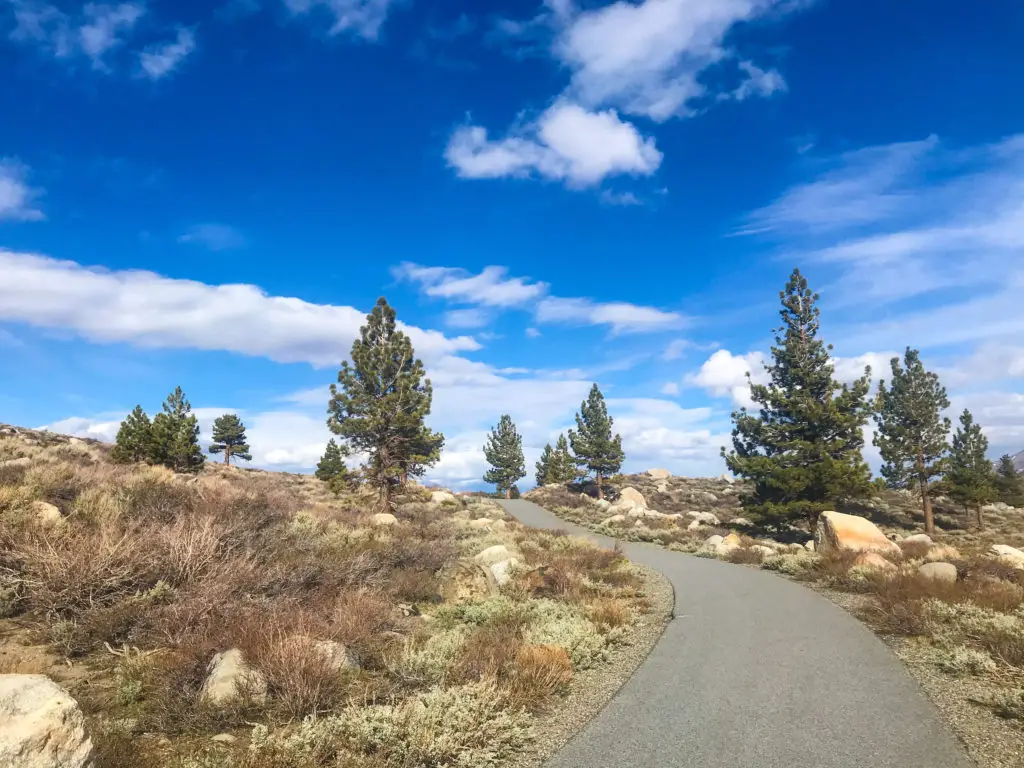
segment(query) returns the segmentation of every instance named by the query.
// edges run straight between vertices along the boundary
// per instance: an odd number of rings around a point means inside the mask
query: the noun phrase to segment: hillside
[[[412,486],[400,495],[393,514],[374,511],[372,496],[353,486],[336,496],[314,477],[208,465],[197,475],[178,475],[161,467],[114,465],[105,444],[2,426],[0,430],[0,674],[1,702],[56,701],[44,715],[33,712],[0,737],[0,758],[33,744],[52,744],[66,756],[48,765],[77,768],[93,757],[97,768],[252,768],[357,765],[365,768],[524,765],[569,736],[647,653],[670,609],[670,592],[616,554],[579,540],[523,528],[490,501]],[[47,693],[50,678],[71,694]]]
[[[1020,451],[1012,457],[1013,459],[1014,465],[1018,472],[1024,472],[1024,451]]]

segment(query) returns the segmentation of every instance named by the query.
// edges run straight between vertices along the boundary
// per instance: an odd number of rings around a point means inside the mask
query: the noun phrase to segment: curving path
[[[845,611],[809,589],[770,574],[709,559],[698,558],[643,544],[622,542],[623,552],[632,560],[663,572],[676,590],[676,615],[646,661],[591,723],[547,764],[547,768],[843,768],[967,768],[973,765],[900,662],[880,640]],[[612,545],[614,541],[565,522],[527,500],[502,501],[506,510],[526,525],[567,530]]]

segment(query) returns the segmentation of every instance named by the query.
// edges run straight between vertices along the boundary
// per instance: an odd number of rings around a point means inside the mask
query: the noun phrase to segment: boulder
[[[989,549],[990,554],[999,558],[1009,564],[1019,568],[1024,568],[1024,551],[1008,545],[996,544]]]
[[[627,486],[621,490],[618,501],[616,505],[626,502],[630,502],[634,507],[647,508],[647,503],[643,495],[633,487]]]
[[[757,544],[750,546],[750,550],[756,552],[760,553],[763,557],[767,557],[775,555],[776,551],[772,548],[764,545]]]
[[[248,665],[239,649],[233,648],[214,655],[208,666],[207,675],[200,692],[200,700],[212,704],[222,704],[237,698],[242,691],[246,691],[259,700],[265,698],[267,688],[265,679],[261,673]]]
[[[30,509],[40,523],[47,525],[58,525],[63,523],[64,519],[58,507],[48,502],[36,500],[30,505]]]
[[[695,519],[690,522],[688,526],[687,525],[688,530],[698,530],[704,527],[700,521]]]
[[[475,561],[488,566],[511,559],[512,555],[504,545],[495,545],[484,550],[474,557]]]
[[[814,552],[816,551],[816,544],[814,538],[805,542],[804,547],[807,551]]]
[[[724,537],[720,535],[715,534],[707,538],[702,544],[702,548],[713,549],[719,546],[724,541]]]
[[[663,480],[672,477],[671,472],[666,469],[655,468],[647,470],[647,475],[656,480]]]
[[[0,678],[0,766],[7,768],[85,768],[93,764],[93,748],[85,729],[85,719],[77,703],[66,691],[45,675],[2,674]]]
[[[617,514],[603,520],[601,524],[607,526],[613,525],[620,524],[624,523],[627,519],[625,515]]]
[[[357,658],[341,643],[329,640],[315,640],[311,646],[312,650],[323,659],[328,668],[334,671],[341,671],[345,669],[355,668],[359,667]]]
[[[473,520],[469,521],[469,527],[475,529],[489,529],[494,521],[488,518],[480,518]]]
[[[372,515],[371,519],[373,526],[389,526],[397,524],[398,520],[393,514],[387,513],[380,513]]]
[[[519,561],[513,557],[490,565],[490,570],[497,584],[501,586],[505,584],[511,579],[512,571],[519,565]]]
[[[431,502],[439,504],[450,503],[458,503],[456,498],[451,492],[440,490],[431,492]]]
[[[695,520],[703,524],[714,525],[720,525],[720,521],[718,517],[712,513],[708,512],[692,511],[685,513]]]
[[[663,494],[669,492],[669,486],[667,480],[663,480],[656,483],[656,491]]]
[[[942,562],[929,562],[920,566],[917,571],[918,577],[924,580],[941,583],[953,584],[956,583],[958,577],[957,568],[950,563]]]
[[[713,504],[718,501],[718,497],[714,494],[710,492],[704,491],[699,491],[694,494],[694,498],[709,504]]]
[[[729,485],[733,485],[735,481],[733,477],[725,474],[719,475],[719,480],[724,482]]]
[[[927,534],[921,533],[919,534],[915,534],[901,539],[900,543],[907,544],[919,544],[926,545],[930,547],[934,545],[934,541]]]
[[[606,499],[601,499],[596,502],[597,508],[601,511],[606,511],[612,506],[611,502]]]
[[[737,517],[728,522],[729,524],[734,526],[749,527],[753,526],[753,522],[748,519],[743,517]],[[700,513],[703,514],[711,514],[709,513]]]
[[[473,602],[497,596],[499,592],[497,583],[489,567],[471,560],[461,560],[444,566],[439,575],[441,596],[446,602],[455,603]]]
[[[220,733],[210,738],[212,742],[226,746],[231,745],[237,742],[237,737],[229,733]]]
[[[890,554],[900,554],[901,550],[897,545],[889,540],[875,524],[865,518],[831,511],[824,511],[819,516],[815,538],[817,551],[822,554],[838,551],[867,552],[872,551]]]
[[[875,551],[862,551],[853,561],[852,566],[863,569],[891,571],[896,570],[896,565],[883,557]]]

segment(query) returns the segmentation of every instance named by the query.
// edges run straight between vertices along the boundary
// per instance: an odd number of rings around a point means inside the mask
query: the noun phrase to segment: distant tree
[[[328,442],[324,453],[317,465],[315,476],[326,483],[328,487],[333,493],[338,494],[348,482],[349,478],[348,469],[344,459],[347,454],[345,446],[338,444],[332,437]]]
[[[774,330],[775,342],[771,349],[772,362],[764,366],[770,383],[750,385],[751,398],[758,407],[757,416],[744,407],[733,413],[732,451],[721,450],[729,471],[750,481],[752,490],[741,497],[746,514],[760,524],[780,528],[799,520],[813,521],[819,513],[834,506],[837,499],[865,494],[870,484],[870,472],[862,457],[863,429],[871,413],[868,402],[870,368],[851,385],[842,384],[835,378],[830,346],[818,338],[820,311],[816,304],[820,296],[810,290],[806,278],[796,269],[780,294],[782,326]]]
[[[1011,506],[1018,507],[1024,507],[1024,478],[1015,466],[1013,458],[1009,455],[1004,455],[999,458],[996,468],[995,484],[999,500]]]
[[[577,429],[568,431],[568,439],[575,457],[575,463],[580,467],[595,473],[598,498],[603,499],[603,479],[619,471],[625,457],[621,443],[621,436],[612,433],[613,419],[608,415],[605,400],[596,382],[592,387],[587,399],[581,403],[581,409],[575,416]]]
[[[980,426],[975,423],[969,410],[965,409],[960,417],[960,424],[953,436],[949,462],[949,469],[945,478],[945,485],[948,496],[962,505],[966,511],[975,510],[978,526],[982,525],[982,507],[996,499],[995,475],[991,462],[987,459],[988,441]]]
[[[245,426],[236,414],[224,414],[214,421],[212,433],[213,441],[208,449],[210,454],[215,454],[223,452],[225,465],[229,465],[232,457],[251,462],[250,448],[246,441],[247,440]]]
[[[176,472],[198,472],[203,465],[205,458],[199,443],[199,428],[196,416],[192,414],[190,405],[179,385],[168,397],[164,403],[162,412],[155,416],[152,423],[151,462],[164,465]]]
[[[338,374],[338,383],[331,386],[328,425],[333,432],[345,439],[352,451],[368,455],[363,472],[369,484],[376,488],[381,508],[391,508],[395,490],[411,475],[420,474],[439,459],[444,436],[425,427],[425,417],[430,413],[432,389],[421,361],[416,358],[408,336],[396,328],[395,310],[381,297],[360,330],[360,337],[353,344],[351,354],[352,362],[344,361]]]
[[[521,496],[518,486],[514,484],[509,490],[509,494],[508,498],[513,499],[519,499]]]
[[[898,357],[891,360],[892,381],[887,389],[884,380],[879,382],[875,419],[877,426],[874,443],[879,449],[884,463],[880,471],[891,488],[918,488],[925,520],[925,533],[934,534],[934,519],[931,500],[931,484],[946,470],[947,439],[951,424],[949,419],[940,415],[949,405],[948,397],[936,374],[926,370],[920,360],[918,351],[907,347],[902,368]]]
[[[548,477],[551,469],[552,457],[554,452],[550,444],[546,444],[539,459],[535,464],[536,472],[535,477],[537,486],[543,486],[549,483]]]
[[[511,498],[511,489],[517,481],[526,475],[525,460],[522,449],[522,439],[509,415],[502,415],[497,426],[492,429],[484,447],[485,457],[491,466],[484,475],[483,481],[495,484],[499,492],[504,492],[506,498]]]
[[[150,460],[152,453],[152,423],[141,407],[137,405],[121,424],[116,437],[115,445],[111,453],[112,461],[119,463],[136,463]]]

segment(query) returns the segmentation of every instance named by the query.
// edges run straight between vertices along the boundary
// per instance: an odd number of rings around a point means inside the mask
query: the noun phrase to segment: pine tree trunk
[[[230,449],[227,447],[225,447],[224,454],[224,462],[225,466],[230,466]]]
[[[603,500],[602,474],[599,470],[596,474],[598,497],[599,500]]]
[[[935,534],[935,530],[934,519],[931,501],[926,481],[922,478],[919,482],[925,521],[925,533],[930,536]]]
[[[505,490],[505,496],[506,500],[510,500],[511,498],[511,486]]]
[[[983,527],[983,523],[982,508],[980,504],[976,507],[976,516],[977,522],[979,529]]]

